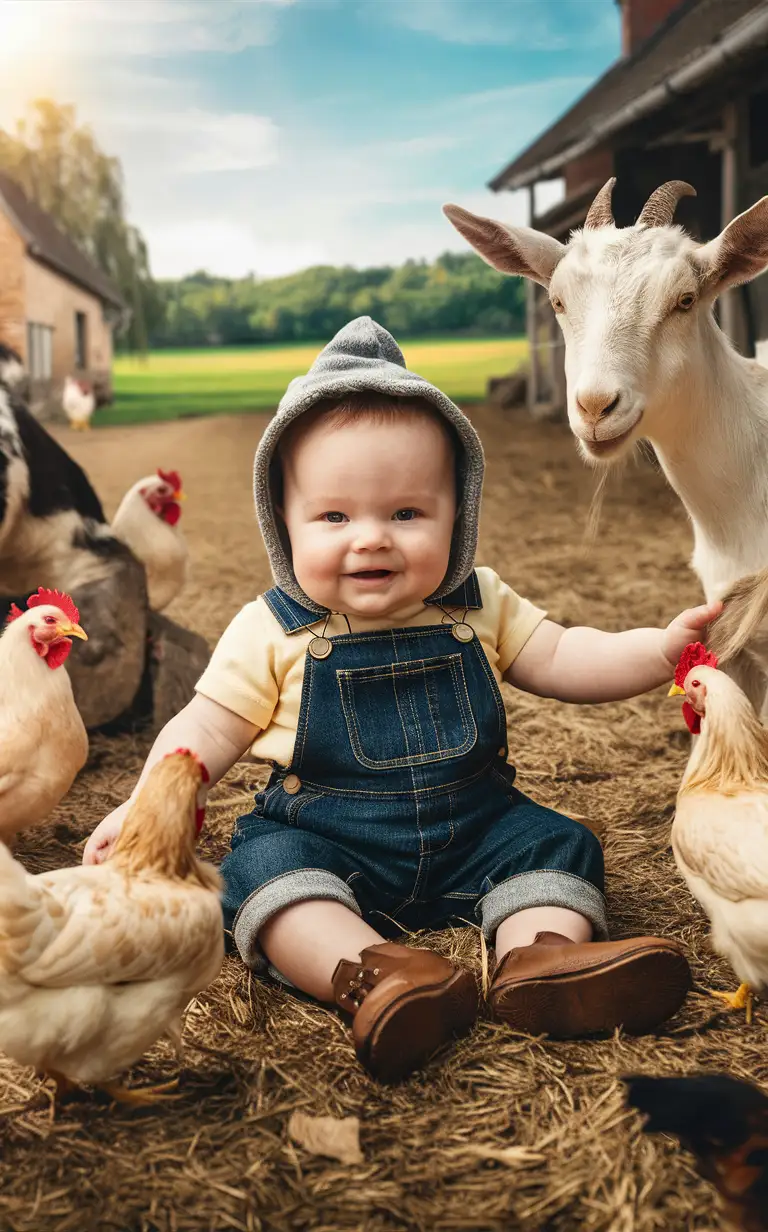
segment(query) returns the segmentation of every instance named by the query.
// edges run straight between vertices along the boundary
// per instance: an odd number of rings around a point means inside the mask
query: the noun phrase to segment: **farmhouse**
[[[675,218],[699,239],[711,239],[737,214],[768,191],[768,0],[617,0],[622,10],[622,56],[565,114],[493,178],[489,186],[496,191],[529,189],[531,224],[565,241],[571,230],[582,225],[593,196],[611,175],[618,177],[612,201],[618,226],[632,224],[650,193],[665,180],[684,179],[696,187],[699,197],[682,200]],[[563,341],[544,289],[530,282],[527,319],[532,359],[528,395],[531,412],[544,415],[559,412],[565,405]],[[723,295],[718,306],[720,323],[741,351],[768,363],[768,276]],[[535,186],[555,178],[564,181],[564,197],[545,213],[536,216]]]
[[[113,284],[58,228],[51,217],[28,199],[15,182],[0,172],[0,341],[19,352],[29,372],[32,410],[41,418],[49,418],[60,408],[63,383],[67,375],[91,381],[100,401],[112,398],[112,330],[126,308]]]

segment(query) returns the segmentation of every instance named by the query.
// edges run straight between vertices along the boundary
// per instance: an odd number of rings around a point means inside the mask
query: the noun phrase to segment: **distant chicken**
[[[745,1008],[751,1022],[753,992],[768,985],[768,736],[747,697],[736,683],[717,668],[717,660],[699,642],[686,647],[678,665],[670,696],[685,695],[684,712],[690,731],[699,734],[681,784],[672,831],[672,845],[677,865],[691,892],[704,909],[712,925],[711,942],[715,952],[728,959],[742,983],[737,993],[713,993],[733,1008]]]
[[[186,542],[178,526],[181,510],[180,502],[184,499],[181,476],[177,472],[158,470],[156,474],[138,481],[125,495],[112,522],[112,530],[144,565],[147,576],[150,609],[159,612],[169,605],[185,584],[188,570],[188,550]]]
[[[67,376],[64,383],[62,403],[64,411],[71,426],[75,430],[88,430],[91,425],[91,421],[96,405],[95,395],[91,384],[84,380],[80,380]]]
[[[197,798],[208,778],[204,765],[188,750],[179,749],[155,765],[126,818],[110,858],[104,864],[70,867],[32,876],[0,844],[0,1049],[19,1063],[32,1066],[55,1080],[59,1094],[81,1084],[98,1086],[116,1099],[130,1103],[152,1102],[162,1097],[162,1088],[128,1090],[111,1080],[134,1064],[164,1033],[180,1046],[183,1012],[191,999],[217,977],[223,960],[224,938],[218,872],[196,858],[195,845],[204,814]]]
[[[731,1228],[740,1232],[768,1232],[768,1096],[753,1084],[720,1074],[702,1074],[677,1078],[636,1076],[626,1078],[628,1103],[648,1117],[644,1131],[674,1134],[695,1156],[700,1174],[714,1185],[724,1200],[725,1214]]]
[[[19,831],[44,821],[68,790],[87,757],[88,740],[84,724],[75,704],[69,676],[63,666],[71,650],[72,638],[88,639],[79,624],[79,612],[68,595],[42,588],[28,599],[26,612],[13,605],[0,641],[0,838],[8,844]]]

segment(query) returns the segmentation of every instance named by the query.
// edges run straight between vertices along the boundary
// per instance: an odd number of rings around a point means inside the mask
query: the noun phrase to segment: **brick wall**
[[[0,209],[0,341],[13,348],[24,358],[26,353],[24,243],[4,213]]]
[[[622,11],[622,52],[625,56],[630,54],[653,33],[656,29],[683,0],[618,0]]]
[[[566,197],[574,196],[581,190],[594,183],[601,185],[613,175],[613,159],[612,154],[609,150],[597,149],[576,160],[571,161],[565,168]]]
[[[97,297],[71,283],[51,269],[30,257],[24,256],[24,273],[27,322],[53,327],[52,381],[49,388],[33,389],[33,410],[43,419],[59,411],[64,380],[67,375],[85,376],[98,385],[105,394],[111,393],[112,345],[111,328],[105,323],[101,302]],[[86,368],[76,368],[76,313],[83,313],[87,321],[86,333],[87,341]]]

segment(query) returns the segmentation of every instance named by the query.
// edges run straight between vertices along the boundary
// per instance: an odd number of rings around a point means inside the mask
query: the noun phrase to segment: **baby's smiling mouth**
[[[367,581],[385,580],[394,575],[393,571],[385,569],[369,569],[350,572],[347,576],[356,580]]]

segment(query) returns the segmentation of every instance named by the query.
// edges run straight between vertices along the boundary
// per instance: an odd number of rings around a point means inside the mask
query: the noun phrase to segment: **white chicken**
[[[134,1064],[163,1034],[180,1043],[183,1012],[191,999],[217,977],[223,960],[224,938],[219,875],[213,867],[196,859],[195,847],[203,813],[197,797],[207,777],[205,768],[190,750],[176,750],[154,766],[124,822],[110,859],[102,864],[64,868],[33,877],[0,844],[0,1047],[8,1056],[55,1079],[59,1094],[82,1084],[97,1086],[127,1103],[155,1102],[164,1088],[130,1090],[110,1081]]]
[[[44,821],[70,787],[88,757],[88,736],[75,702],[69,677],[63,666],[69,654],[73,638],[88,639],[78,622],[80,614],[69,596],[42,588],[27,600],[28,610],[22,613],[14,604],[0,642],[0,838],[8,844],[20,830]]]
[[[96,405],[95,395],[89,382],[66,376],[63,389],[62,404],[65,413],[73,430],[90,430],[91,421]]]
[[[188,547],[178,524],[181,513],[180,502],[185,499],[180,475],[174,471],[158,470],[156,474],[140,480],[126,493],[112,522],[112,530],[144,565],[147,577],[149,605],[152,610],[159,612],[168,606],[185,584],[188,573]]]
[[[691,892],[709,917],[712,926],[711,941],[714,950],[729,961],[742,984],[736,993],[713,993],[733,1008],[745,1008],[751,1022],[752,992],[768,986],[768,735],[741,687],[716,667],[717,661],[699,642],[685,649],[669,696],[685,694],[684,710],[690,731],[699,733],[680,787],[672,833],[672,845],[677,865]]]

